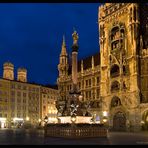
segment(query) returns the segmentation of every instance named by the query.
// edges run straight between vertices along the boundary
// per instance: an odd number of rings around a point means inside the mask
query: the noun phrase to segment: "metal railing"
[[[46,126],[45,129],[45,136],[53,137],[57,137],[72,138],[78,138],[95,137],[107,137],[107,129],[106,127],[97,125],[95,126],[89,125],[91,126],[85,126],[85,125],[81,127],[79,127],[75,125],[76,126],[62,126],[64,127],[58,126]]]

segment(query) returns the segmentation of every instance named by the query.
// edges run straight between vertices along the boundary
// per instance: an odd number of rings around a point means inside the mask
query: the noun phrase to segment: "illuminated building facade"
[[[100,47],[100,55],[99,52],[95,62],[95,56],[91,56],[78,62],[78,81],[80,90],[83,97],[82,101],[90,101],[90,109],[93,116],[99,115],[99,112],[106,112],[106,116],[110,127],[115,130],[133,130],[148,129],[148,37],[148,7],[146,4],[130,3],[107,3],[100,6],[98,14],[99,39]],[[59,76],[57,80],[59,89],[60,96],[59,101],[59,109],[63,107],[68,96],[71,85],[71,73],[69,73],[71,67],[68,61],[68,57],[66,52],[66,48],[65,41],[63,41],[62,48],[60,56],[60,61],[58,67],[59,72]],[[91,102],[96,105],[91,105]]]
[[[10,113],[9,104],[10,102],[9,98],[10,100],[9,94],[10,82],[6,80],[2,79],[0,79],[0,128],[8,127],[9,126],[8,123],[9,123],[7,119],[8,118],[10,118]]]
[[[45,87],[43,85],[31,83],[27,82],[27,70],[24,68],[19,68],[17,72],[17,80],[14,79],[14,73],[12,67],[14,67],[12,63],[8,62],[7,62],[3,65],[4,67],[3,78],[0,78],[0,128],[9,127],[7,128],[12,127],[33,126],[38,126],[40,123],[42,118],[43,118],[42,114],[43,110],[42,112],[43,106],[42,108],[43,90],[45,89],[47,90],[48,98],[48,102],[50,102],[47,107],[51,107],[54,108],[55,106],[55,102],[58,96],[58,92],[56,88],[53,88],[49,86]]]
[[[100,102],[99,94],[100,92],[100,57],[99,53],[96,53],[96,54],[85,58],[85,59],[78,61],[78,72],[77,76],[78,82],[78,88],[81,92],[82,98],[82,108],[86,108],[85,107],[89,101],[89,105],[92,107],[88,109],[92,114],[93,116],[97,117],[100,113],[99,114],[100,109],[99,106],[101,105]],[[66,102],[69,96],[69,93],[72,88],[72,67],[71,63],[68,63],[69,59],[68,60],[68,55],[66,50],[66,46],[65,39],[63,39],[62,47],[60,57],[58,68],[59,72],[59,76],[57,80],[58,87],[60,98],[59,96],[58,103],[58,110],[62,112]],[[84,113],[85,113],[86,110],[84,109]]]
[[[44,121],[47,116],[48,119],[48,123],[56,123],[57,121],[57,112],[56,103],[58,95],[57,96],[57,91],[58,90],[47,87],[41,87],[41,103],[40,101],[41,105],[41,124],[44,125],[45,123]]]

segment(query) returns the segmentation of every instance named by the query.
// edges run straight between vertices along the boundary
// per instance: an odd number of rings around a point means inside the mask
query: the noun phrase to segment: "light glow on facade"
[[[16,118],[18,117],[14,118],[13,119],[14,123],[16,121],[23,121],[25,119],[21,118]]]
[[[105,117],[109,116],[108,115],[107,111],[103,111],[103,116]]]

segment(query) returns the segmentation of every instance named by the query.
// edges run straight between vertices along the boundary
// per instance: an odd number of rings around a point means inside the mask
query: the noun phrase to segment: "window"
[[[17,102],[20,103],[21,103],[21,99],[19,98],[17,98]]]
[[[23,93],[23,97],[26,97],[26,93]]]
[[[23,110],[26,110],[26,106],[23,106]]]
[[[69,84],[67,87],[67,91],[69,91]]]
[[[86,82],[86,89],[88,86],[88,80],[84,81]]]
[[[15,110],[15,106],[13,105],[11,105],[11,110],[15,111],[13,110]]]
[[[15,89],[15,84],[12,84],[11,87],[13,89]]]
[[[21,85],[18,84],[18,89],[21,89]]]
[[[136,21],[136,8],[134,6],[134,21]]]
[[[118,97],[114,96],[116,97],[113,97],[111,103],[111,107],[116,107],[121,105],[121,101]]]
[[[17,96],[20,97],[21,96],[21,92],[17,92]]]
[[[71,87],[72,87],[70,84],[70,89],[71,91]]]
[[[88,92],[86,92],[86,99],[88,99]]]
[[[100,77],[97,77],[97,83],[98,85],[100,81]]]
[[[99,97],[100,91],[101,90],[97,89],[97,99]]]
[[[119,76],[119,66],[115,64],[111,67],[110,75],[111,77],[115,77]]]
[[[117,91],[120,89],[120,83],[117,81],[113,81],[115,82],[112,82],[111,86],[111,90],[112,92]]]
[[[0,93],[1,96],[3,94],[1,90]]]
[[[5,90],[4,94],[7,95],[7,92]]]
[[[13,118],[15,116],[14,113],[11,113],[11,117]]]
[[[23,99],[23,103],[26,103],[26,99]]]
[[[89,79],[89,87],[91,87],[91,79]]]
[[[80,90],[81,88],[81,83],[79,81],[78,86]]]
[[[89,98],[91,98],[91,91],[89,91]]]
[[[17,117],[20,118],[21,117],[20,113],[17,113]]]
[[[46,110],[46,106],[43,106],[43,110]]]
[[[15,96],[15,91],[11,91],[11,95],[14,96]]]
[[[23,90],[26,90],[27,89],[26,86],[23,86]]]
[[[129,72],[129,66],[127,65],[125,66],[124,64],[123,69],[123,75],[127,75]]]
[[[130,8],[130,23],[132,20],[132,8]]]

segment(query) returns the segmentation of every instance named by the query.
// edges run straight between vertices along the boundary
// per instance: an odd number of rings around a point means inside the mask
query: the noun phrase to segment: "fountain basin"
[[[93,117],[87,116],[89,117],[85,116],[76,116],[76,122],[75,120],[76,125],[78,123],[91,123],[91,118]],[[71,116],[62,116],[60,117],[57,118],[60,120],[60,123],[72,123],[71,118]]]
[[[78,124],[74,124],[74,125],[69,123],[61,124],[57,123],[59,124],[47,124],[44,129],[46,131],[44,132],[46,137],[56,137],[71,138],[75,139],[76,138],[86,138],[90,137],[88,138],[95,137],[102,137],[100,138],[105,137],[106,139],[108,131],[106,127],[104,125],[100,124],[81,124],[83,123]]]

